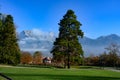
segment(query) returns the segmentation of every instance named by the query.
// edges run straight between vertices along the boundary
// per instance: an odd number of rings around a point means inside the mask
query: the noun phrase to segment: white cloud
[[[22,40],[18,42],[20,43],[18,44],[25,44],[27,42]]]
[[[45,32],[44,32],[39,29],[32,29],[32,34],[35,36],[40,36],[45,34]]]
[[[48,49],[37,49],[25,48],[21,48],[21,51],[28,51],[32,52],[39,51],[48,51]]]

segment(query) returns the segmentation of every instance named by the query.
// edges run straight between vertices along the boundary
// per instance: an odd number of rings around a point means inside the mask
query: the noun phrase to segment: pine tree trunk
[[[70,69],[70,57],[69,46],[69,42],[68,44],[68,51],[67,49],[68,53],[67,52],[68,56],[67,68]]]
[[[69,70],[70,68],[70,55],[68,50],[68,63],[67,66]]]

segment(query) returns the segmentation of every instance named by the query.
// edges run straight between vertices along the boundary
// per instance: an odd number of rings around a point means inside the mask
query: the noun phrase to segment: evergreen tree
[[[63,62],[65,68],[67,66],[69,69],[70,67],[70,63],[79,62],[80,58],[83,56],[83,52],[81,44],[78,41],[78,36],[83,37],[84,32],[83,34],[82,30],[80,30],[80,26],[82,25],[78,20],[77,22],[77,18],[75,14],[74,15],[74,11],[70,10],[69,9],[65,15],[64,15],[62,20],[60,20],[59,27],[60,25],[59,30],[59,36],[54,43],[54,46],[51,52],[53,55],[53,57],[54,61],[59,62]]]
[[[16,34],[16,30],[14,25],[13,18],[11,15],[7,15],[3,18],[1,18],[1,21],[2,25],[0,27],[0,36],[1,38],[0,43],[2,43],[2,45],[0,45],[0,56],[1,54],[0,59],[0,63],[8,64],[12,64],[15,65],[19,63],[20,61],[20,51],[17,41]]]
[[[3,54],[2,56],[3,50],[3,46],[2,48],[3,44],[3,36],[2,38],[3,33],[2,30],[3,32],[2,20],[2,14],[0,12],[0,63],[2,60],[1,61]]]

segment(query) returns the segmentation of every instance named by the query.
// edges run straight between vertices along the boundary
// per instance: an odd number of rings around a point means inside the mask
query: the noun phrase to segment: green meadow
[[[120,80],[120,72],[110,71],[110,70],[94,69],[75,69],[77,68],[66,69],[50,68],[41,68],[25,67],[2,67],[4,66],[0,67],[0,73],[2,73],[8,76],[14,80]],[[4,79],[0,77],[0,80],[4,80]]]

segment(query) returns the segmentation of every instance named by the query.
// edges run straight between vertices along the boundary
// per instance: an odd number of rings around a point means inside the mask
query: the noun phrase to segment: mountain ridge
[[[46,56],[51,56],[50,52],[53,46],[53,44],[55,40],[56,36],[55,37],[55,33],[51,32],[44,32],[37,30],[27,30],[20,32],[18,35],[19,41],[18,41],[21,51],[27,51],[32,52],[39,51],[43,52],[43,55]],[[108,46],[113,43],[118,44],[120,44],[120,36],[119,36],[115,34],[111,34],[106,36],[101,36],[95,39],[92,39],[88,37],[85,36],[81,39],[79,36],[79,41],[81,44],[83,48],[85,55],[85,56],[89,56],[91,54],[98,55],[106,50],[104,48]]]

